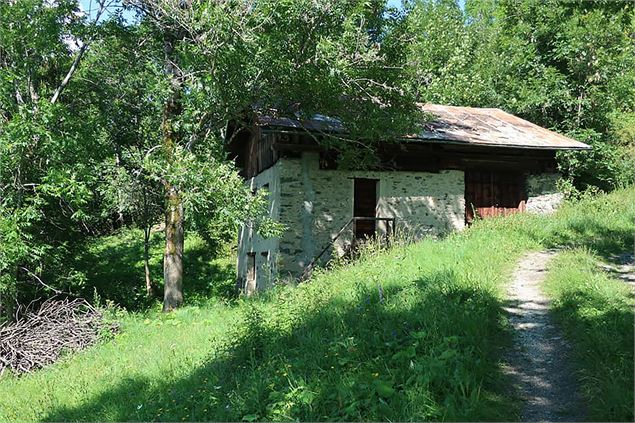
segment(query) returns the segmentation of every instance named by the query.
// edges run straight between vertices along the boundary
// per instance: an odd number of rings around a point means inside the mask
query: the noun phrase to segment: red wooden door
[[[517,213],[525,210],[526,198],[524,178],[521,173],[513,172],[469,170],[465,172],[466,223],[471,223],[476,216],[484,218],[495,216]]]
[[[376,217],[377,197],[377,188],[378,180],[374,179],[370,179],[354,178],[354,217]],[[375,220],[356,220],[354,226],[355,238],[369,238],[375,236],[376,224]]]

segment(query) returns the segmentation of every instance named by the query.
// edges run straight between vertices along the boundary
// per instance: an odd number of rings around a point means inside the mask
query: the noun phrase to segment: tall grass
[[[561,254],[552,262],[545,287],[547,293],[553,300],[553,308],[568,337],[572,341],[574,354],[579,366],[579,377],[588,406],[590,417],[595,421],[633,421],[634,395],[634,340],[635,322],[633,293],[629,286],[622,281],[612,278],[598,266],[598,257],[587,249],[575,249]]]
[[[518,216],[477,222],[472,228],[439,241],[429,240],[384,251],[369,250],[356,264],[316,273],[310,282],[297,287],[281,286],[254,298],[242,298],[233,306],[189,307],[166,316],[156,312],[124,315],[124,331],[111,341],[34,374],[0,381],[0,420],[120,420],[204,421],[220,420],[516,420],[519,403],[499,367],[503,349],[509,345],[511,333],[502,308],[505,285],[518,258],[524,251],[562,244],[584,246],[604,255],[625,248],[633,229],[635,190],[624,190],[608,196],[566,206],[555,217]]]

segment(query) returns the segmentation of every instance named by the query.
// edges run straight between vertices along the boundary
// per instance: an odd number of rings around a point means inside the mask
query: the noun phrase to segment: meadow
[[[611,420],[632,419],[633,305],[632,292],[597,268],[597,262],[632,249],[635,226],[635,188],[571,202],[551,217],[520,215],[479,221],[466,231],[406,245],[398,243],[388,250],[369,247],[357,261],[316,272],[310,281],[296,286],[280,286],[254,297],[195,301],[175,313],[161,314],[157,306],[141,311],[111,310],[111,318],[122,323],[121,332],[89,350],[66,358],[56,365],[22,377],[6,376],[0,379],[0,421],[105,421],[310,420],[367,421],[390,420],[507,421],[519,419],[520,402],[500,366],[504,351],[511,343],[512,332],[504,311],[506,283],[520,256],[527,251],[549,248],[564,249],[552,266],[544,289],[553,299],[553,308],[575,348],[580,380],[593,418]]]

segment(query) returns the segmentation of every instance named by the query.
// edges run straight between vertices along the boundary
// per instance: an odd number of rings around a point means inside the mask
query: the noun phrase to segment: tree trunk
[[[165,233],[166,239],[164,259],[164,298],[163,311],[167,312],[179,307],[183,301],[183,250],[184,246],[183,209],[183,203],[178,187],[166,181],[164,185],[166,193],[166,207],[165,214],[166,222]],[[175,54],[174,50],[175,38],[168,34],[164,42],[164,46],[166,73],[170,80],[170,94],[164,107],[162,127],[163,135],[163,147],[168,163],[173,161],[176,147],[178,143],[178,134],[175,128],[175,123],[180,116],[181,110],[181,88],[182,84],[178,68],[175,64]]]
[[[150,236],[151,235],[150,230],[151,229],[147,224],[144,228],[144,262],[145,282],[146,292],[148,297],[153,297],[155,293],[153,284],[151,278],[150,270],[149,265],[149,258]]]
[[[155,292],[151,277],[149,265],[149,254],[151,234],[151,227],[152,221],[150,215],[149,205],[147,195],[147,188],[144,184],[142,189],[143,205],[143,214],[144,236],[144,265],[145,281],[146,293],[148,297],[154,297]]]
[[[183,299],[182,282],[183,284],[183,249],[184,241],[183,218],[183,203],[176,187],[170,187],[167,192],[166,211],[166,226],[165,230],[166,238],[166,245],[164,257],[164,295],[163,312],[171,311],[181,306]]]

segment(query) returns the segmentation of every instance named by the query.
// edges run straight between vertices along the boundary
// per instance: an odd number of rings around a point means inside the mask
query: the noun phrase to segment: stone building
[[[306,121],[259,116],[252,128],[232,132],[228,148],[253,191],[265,189],[269,192],[270,215],[288,228],[280,238],[263,239],[248,224],[240,230],[237,272],[239,285],[248,293],[267,287],[275,278],[297,277],[316,260],[324,263],[334,254],[344,254],[357,239],[372,236],[384,236],[396,231],[404,231],[415,237],[432,236],[465,228],[476,216],[485,217],[520,212],[549,212],[554,210],[563,197],[556,189],[557,174],[555,156],[557,150],[588,149],[587,145],[543,128],[498,109],[487,109],[433,105],[429,104],[421,107],[433,117],[420,134],[381,146],[378,152],[381,165],[376,170],[352,171],[339,169],[331,151],[325,150],[314,140],[324,132],[341,131],[338,122],[321,117]]]

